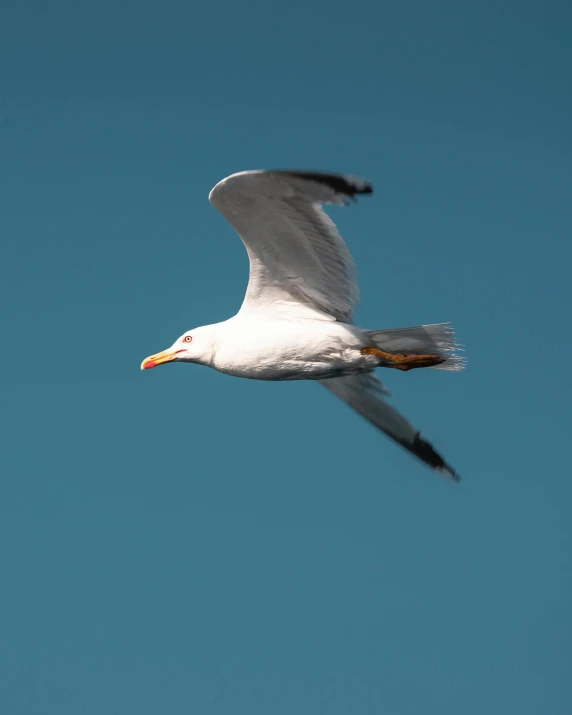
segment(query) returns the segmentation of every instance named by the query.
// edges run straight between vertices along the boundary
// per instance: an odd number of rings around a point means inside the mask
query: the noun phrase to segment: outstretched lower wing
[[[388,394],[380,381],[371,373],[332,378],[319,381],[323,386],[349,405],[361,415],[407,450],[434,470],[458,482],[460,478],[454,469],[436,452],[431,444],[420,436],[420,432],[413,427],[403,416],[384,399]]]

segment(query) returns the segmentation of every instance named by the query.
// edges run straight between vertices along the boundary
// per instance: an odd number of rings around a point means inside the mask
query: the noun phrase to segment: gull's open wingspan
[[[365,418],[415,456],[432,468],[455,481],[461,481],[456,472],[434,449],[432,445],[421,437],[419,432],[394,408],[383,399],[388,393],[376,376],[371,373],[363,373],[350,376],[338,377],[320,381],[321,384],[350,406]]]
[[[211,202],[237,231],[244,243],[250,260],[250,277],[241,312],[262,311],[266,313],[275,311],[296,317],[318,313],[322,316],[351,323],[353,307],[359,298],[353,260],[346,245],[332,221],[321,208],[322,203],[343,204],[358,194],[372,194],[371,184],[353,177],[302,171],[246,171],[229,176],[215,186],[208,197]]]

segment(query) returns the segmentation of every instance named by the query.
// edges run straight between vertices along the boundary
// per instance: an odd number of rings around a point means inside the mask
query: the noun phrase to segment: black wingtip
[[[328,186],[337,193],[347,196],[349,198],[355,198],[356,195],[373,194],[373,187],[371,183],[363,179],[349,175],[330,174],[325,172],[298,170],[273,170],[272,173],[280,173],[289,175],[293,177],[301,178],[323,184]]]
[[[460,477],[452,467],[446,463],[444,459],[439,455],[430,443],[417,434],[412,444],[407,447],[414,455],[431,467],[442,474],[447,476],[453,481],[460,482]]]

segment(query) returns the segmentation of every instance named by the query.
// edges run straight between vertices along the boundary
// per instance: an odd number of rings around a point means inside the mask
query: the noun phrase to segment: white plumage
[[[210,193],[209,200],[236,230],[244,242],[250,261],[250,278],[242,311],[263,311],[267,314],[274,311],[284,315],[283,305],[287,306],[286,313],[294,317],[300,305],[309,306],[338,320],[351,321],[351,312],[359,297],[355,267],[348,249],[332,221],[321,208],[322,203],[343,204],[346,197],[327,184],[309,180],[302,176],[276,172],[251,171],[235,174],[219,182]],[[367,189],[367,183],[356,183],[356,191]]]
[[[358,300],[358,289],[354,264],[347,247],[332,221],[320,206],[325,203],[344,204],[357,195],[373,193],[371,185],[355,177],[300,171],[246,171],[229,176],[215,186],[208,197],[211,202],[237,231],[245,245],[250,260],[250,277],[244,301],[237,315],[227,321],[194,329],[183,334],[170,349],[145,359],[142,369],[171,361],[196,362],[235,376],[269,380],[315,379],[380,429],[431,467],[457,480],[457,474],[406,419],[384,400],[388,393],[372,372],[377,366],[405,370],[420,367],[459,370],[463,360],[456,354],[453,332],[447,323],[394,330],[367,331],[352,324],[352,311]]]

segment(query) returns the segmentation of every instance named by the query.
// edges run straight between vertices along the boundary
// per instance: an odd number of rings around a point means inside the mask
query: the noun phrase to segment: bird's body
[[[250,277],[244,301],[237,315],[223,322],[187,331],[167,350],[147,358],[141,366],[146,369],[172,360],[199,363],[233,376],[263,380],[316,380],[409,451],[434,469],[458,481],[456,473],[408,421],[385,400],[389,393],[372,373],[377,366],[402,370],[426,367],[456,371],[462,367],[462,360],[456,353],[453,332],[446,323],[391,330],[366,330],[353,325],[352,310],[358,298],[355,268],[348,249],[333,223],[320,206],[324,203],[344,204],[359,194],[372,194],[371,184],[353,177],[301,171],[249,171],[229,176],[214,187],[209,196],[211,202],[235,228],[244,242],[250,260]]]
[[[238,377],[273,381],[280,380],[319,380],[370,371],[379,365],[379,360],[373,355],[362,353],[361,349],[370,344],[365,333],[355,326],[336,321],[313,319],[295,322],[274,317],[268,319],[262,316],[254,318],[239,314],[228,320],[198,329],[209,335],[212,345],[204,364],[221,372]]]

